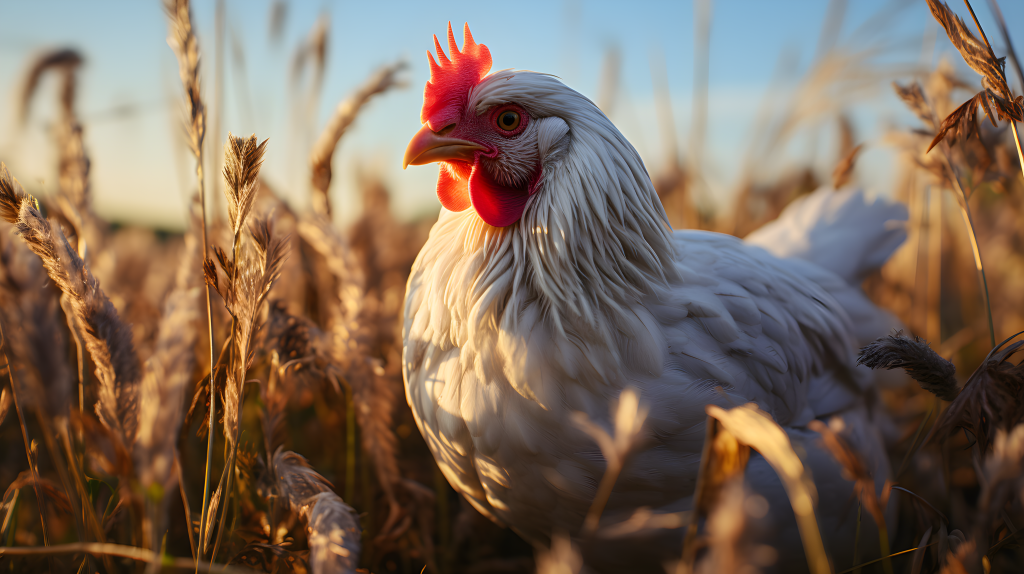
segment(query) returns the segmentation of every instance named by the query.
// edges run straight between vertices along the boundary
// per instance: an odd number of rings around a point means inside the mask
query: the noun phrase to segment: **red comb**
[[[464,37],[462,51],[457,47],[450,21],[448,27],[448,44],[451,58],[447,58],[435,34],[434,41],[439,64],[434,59],[433,55],[428,51],[431,76],[424,89],[424,99],[420,118],[422,123],[428,123],[432,130],[437,131],[459,116],[470,89],[482,80],[490,70],[492,59],[487,47],[474,41],[467,23],[464,27]]]

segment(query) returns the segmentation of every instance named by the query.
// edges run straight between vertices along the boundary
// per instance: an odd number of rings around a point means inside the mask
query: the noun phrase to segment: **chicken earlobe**
[[[464,177],[459,177],[451,172],[451,169],[445,165],[440,165],[436,189],[437,196],[442,205],[450,211],[457,212],[461,212],[471,207],[471,203],[468,188],[468,180]]]

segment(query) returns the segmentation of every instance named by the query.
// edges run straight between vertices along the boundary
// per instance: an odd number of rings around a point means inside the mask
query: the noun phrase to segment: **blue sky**
[[[418,128],[420,97],[428,75],[425,52],[449,20],[457,27],[468,20],[477,40],[491,48],[495,68],[521,68],[553,73],[583,93],[597,100],[604,54],[614,46],[621,54],[621,82],[612,118],[642,154],[652,172],[664,161],[663,130],[655,113],[651,69],[652,55],[663,58],[673,109],[673,130],[688,156],[694,69],[694,7],[691,2],[550,0],[507,3],[476,1],[428,2],[289,1],[283,36],[275,42],[269,38],[270,0],[226,0],[227,26],[223,134],[212,139],[223,141],[227,131],[270,138],[264,176],[296,205],[303,206],[308,192],[306,150],[335,105],[379,65],[401,59],[409,61],[408,88],[375,99],[343,141],[335,157],[332,193],[341,221],[353,213],[355,181],[359,170],[378,170],[395,191],[397,210],[405,217],[437,210],[434,167],[399,169],[406,141]],[[184,220],[184,199],[193,187],[190,158],[183,146],[177,68],[166,42],[166,22],[158,0],[83,2],[2,0],[0,12],[0,156],[31,191],[45,194],[55,187],[54,155],[48,130],[55,117],[55,81],[44,81],[25,127],[14,119],[16,97],[28,59],[44,49],[71,45],[87,58],[80,75],[78,110],[85,122],[97,209],[104,215],[119,220],[177,228]],[[788,90],[815,60],[829,1],[712,0],[708,134],[703,154],[710,195],[727,198],[736,181],[762,101],[781,109]],[[932,44],[937,29],[923,1],[855,0],[847,2],[841,28],[825,41],[857,49],[886,46],[872,61],[885,66],[904,65],[892,78],[881,78],[850,107],[859,138],[870,145],[858,173],[863,182],[885,193],[893,154],[877,142],[887,125],[913,122],[889,93],[890,79],[910,80],[910,65],[930,65],[953,50],[941,32]],[[304,91],[295,88],[288,72],[295,50],[320,16],[330,21],[326,75],[319,100],[312,109]],[[204,96],[214,102],[214,0],[197,0],[194,9],[205,73]],[[789,156],[812,153],[827,174],[833,137],[826,128],[818,137],[795,138]],[[983,25],[1001,54],[997,31],[984,2],[975,2]],[[1002,2],[1009,23],[1024,19],[1022,2]],[[786,154],[765,163],[783,165]]]

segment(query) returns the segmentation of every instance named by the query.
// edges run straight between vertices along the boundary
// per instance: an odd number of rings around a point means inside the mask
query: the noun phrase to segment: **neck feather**
[[[671,231],[663,208],[638,154],[604,115],[590,101],[545,75],[526,73],[548,84],[555,81],[564,91],[548,89],[543,102],[529,102],[528,93],[505,95],[503,99],[524,103],[531,112],[543,114],[546,108],[561,108],[558,114],[569,126],[566,145],[544,162],[541,183],[519,222],[501,229],[486,225],[472,209],[459,213],[443,211],[418,262],[434,262],[428,274],[434,294],[443,294],[445,310],[431,309],[434,335],[450,338],[450,343],[462,347],[479,336],[482,330],[518,332],[519,322],[528,306],[538,306],[551,334],[601,340],[614,354],[617,331],[627,332],[637,319],[631,309],[645,297],[654,294],[676,279]],[[500,86],[508,93],[524,82],[503,81]],[[475,98],[484,105],[496,97],[484,91]],[[519,80],[522,71],[510,79]]]

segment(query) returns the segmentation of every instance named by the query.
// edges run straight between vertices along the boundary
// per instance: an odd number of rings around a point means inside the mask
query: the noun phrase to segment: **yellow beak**
[[[422,165],[433,162],[448,161],[460,161],[473,162],[475,153],[479,151],[486,151],[487,148],[476,143],[460,139],[441,136],[431,130],[428,125],[424,125],[411,140],[407,147],[403,161],[403,170],[409,165]]]

